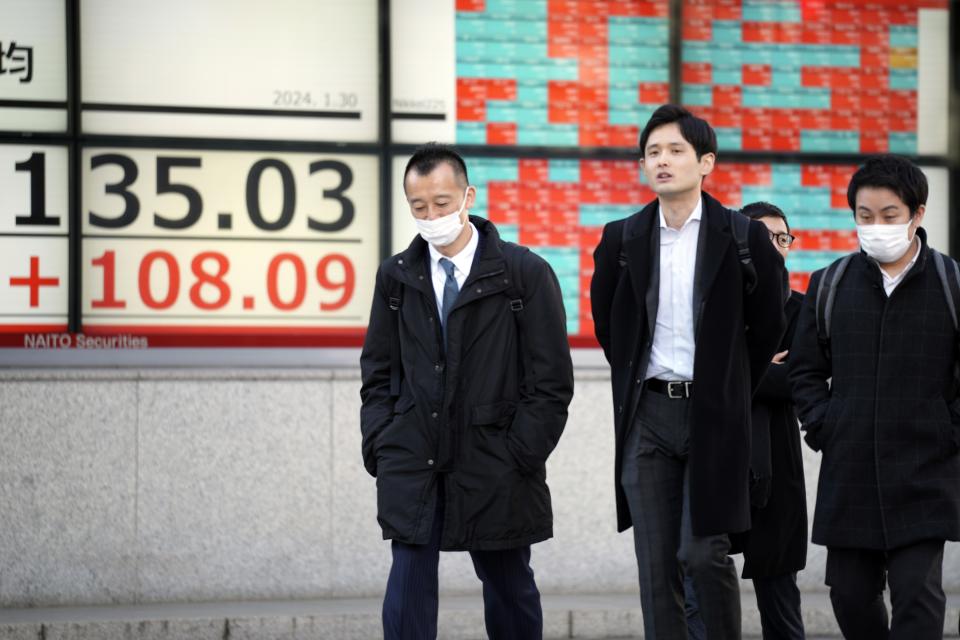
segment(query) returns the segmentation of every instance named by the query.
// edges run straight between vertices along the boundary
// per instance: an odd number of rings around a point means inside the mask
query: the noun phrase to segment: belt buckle
[[[689,397],[689,389],[690,381],[670,381],[667,385],[667,394],[670,399],[683,399]],[[675,396],[675,389],[679,389],[679,390]]]

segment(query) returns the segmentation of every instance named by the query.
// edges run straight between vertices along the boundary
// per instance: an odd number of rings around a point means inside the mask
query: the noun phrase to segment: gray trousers
[[[733,561],[729,556],[730,543],[728,535],[693,536],[690,523],[688,457],[689,448],[690,400],[676,399],[645,390],[640,400],[636,419],[624,445],[621,483],[626,495],[633,524],[645,637],[660,640],[683,640],[688,637],[684,607],[683,575],[688,574],[692,579],[708,640],[732,640],[741,638],[740,598],[738,578]]]

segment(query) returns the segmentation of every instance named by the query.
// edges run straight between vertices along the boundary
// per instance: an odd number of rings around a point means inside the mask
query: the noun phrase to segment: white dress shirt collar
[[[699,222],[702,218],[702,196],[700,199],[699,197],[696,205],[691,213],[685,221],[680,230],[674,230],[676,231],[680,231],[694,220]],[[658,209],[660,224],[660,228],[663,229],[670,228],[667,223],[661,206],[658,205]]]

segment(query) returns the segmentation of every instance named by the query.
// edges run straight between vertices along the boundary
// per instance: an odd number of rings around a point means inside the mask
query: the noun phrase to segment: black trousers
[[[739,584],[733,561],[729,556],[730,544],[728,535],[693,536],[690,522],[688,458],[690,410],[689,400],[675,399],[645,390],[639,404],[636,421],[624,444],[621,483],[626,494],[633,525],[645,638],[671,640],[684,640],[688,633],[684,607],[683,575],[689,575],[698,600],[700,616],[709,638],[731,639],[740,637],[741,623]]]
[[[776,576],[757,578],[753,579],[757,604],[760,615],[763,640],[804,640],[805,634],[802,618],[800,593],[797,584],[796,572]],[[691,580],[688,575],[684,581],[685,595],[685,610],[688,628],[688,640],[707,640],[706,630],[700,617],[698,604]]]
[[[385,640],[431,640],[437,637],[438,599],[438,568],[444,509],[443,480],[438,483],[440,491],[430,541],[425,545],[414,545],[392,541],[393,561],[384,598],[382,615]],[[487,636],[493,640],[539,640],[542,636],[542,613],[540,597],[530,565],[531,550],[528,546],[503,550],[470,552],[476,574],[482,583]]]
[[[887,551],[828,547],[826,579],[834,612],[844,637],[850,640],[940,640],[943,634],[946,599],[942,587],[943,540],[930,540]],[[892,620],[888,619],[888,614],[882,595],[886,583],[889,583],[892,608]]]

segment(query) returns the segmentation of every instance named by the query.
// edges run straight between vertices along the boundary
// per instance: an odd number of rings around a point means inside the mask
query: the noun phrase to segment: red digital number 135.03
[[[151,251],[141,259],[138,270],[138,291],[143,304],[151,309],[162,310],[172,307],[178,300],[181,287],[181,269],[174,255],[165,251]],[[209,311],[221,309],[231,300],[231,290],[225,278],[230,266],[228,257],[218,252],[203,252],[195,255],[189,263],[193,279],[189,292],[190,303],[196,308]],[[271,258],[266,274],[267,296],[274,308],[283,311],[293,311],[301,306],[306,296],[307,280],[306,267],[301,257],[292,253],[280,253]],[[328,254],[319,260],[315,268],[316,280],[322,289],[341,293],[338,299],[319,304],[320,311],[336,311],[349,303],[355,290],[355,270],[349,258],[342,254]],[[126,301],[117,297],[115,251],[109,250],[90,262],[103,270],[102,298],[91,302],[92,308],[126,308]],[[293,292],[285,300],[280,294],[278,282],[280,269],[286,262],[292,267],[295,275]],[[151,284],[151,276],[158,267],[168,276],[166,290],[155,291]],[[339,265],[343,276],[336,280],[330,272],[333,265]],[[214,296],[202,295],[213,290]]]

